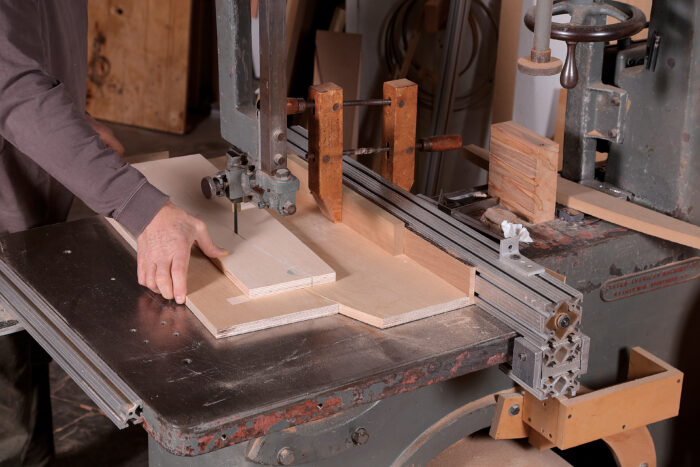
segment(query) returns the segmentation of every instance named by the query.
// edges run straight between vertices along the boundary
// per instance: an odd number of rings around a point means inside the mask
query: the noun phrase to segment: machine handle
[[[609,0],[583,5],[579,2],[568,0],[556,0],[553,5],[553,15],[568,14],[572,16],[571,23],[559,23],[553,22],[551,28],[551,38],[567,42],[567,55],[560,80],[563,87],[569,89],[575,87],[578,81],[578,74],[575,55],[577,42],[605,42],[617,40],[632,36],[642,30],[646,25],[646,16],[639,8],[617,1]],[[612,16],[621,22],[602,25],[584,25],[583,21],[592,16]],[[531,7],[528,11],[524,19],[526,25],[532,32],[535,28],[536,14],[535,7]]]

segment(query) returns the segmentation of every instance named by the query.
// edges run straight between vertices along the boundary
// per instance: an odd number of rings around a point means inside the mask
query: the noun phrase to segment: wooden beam
[[[309,87],[309,101],[315,103],[309,121],[309,172],[308,185],[322,213],[330,220],[335,223],[342,221],[342,195],[343,109],[343,89],[333,83],[327,83]]]
[[[393,81],[385,82],[383,89],[383,99],[391,99],[391,105],[383,107],[382,132],[382,144],[389,147],[389,151],[381,156],[380,173],[383,177],[406,190],[410,190],[414,183],[415,169],[415,153],[418,85],[406,79],[400,79]]]

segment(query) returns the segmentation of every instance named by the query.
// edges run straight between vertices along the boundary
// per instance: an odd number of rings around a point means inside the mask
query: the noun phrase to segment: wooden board
[[[314,74],[313,83],[317,84],[333,82],[342,88],[345,100],[352,100],[359,99],[361,79],[361,54],[362,36],[357,34],[342,33],[319,30],[316,33],[316,48],[314,62]],[[343,111],[344,116],[343,137],[343,149],[357,148],[359,131],[359,113],[357,107],[349,107]]]
[[[493,123],[508,121],[513,118],[513,108],[515,96],[516,66],[522,20],[522,0],[509,0],[507,8],[501,8],[498,32],[498,44],[493,97]],[[527,34],[527,40],[531,42],[531,35]]]
[[[88,0],[88,51],[87,110],[94,117],[115,122],[182,134],[186,128],[187,87],[192,11],[192,0]]]
[[[327,220],[319,210],[312,196],[307,189],[307,164],[291,154],[288,160],[289,169],[300,179],[302,188],[297,195],[298,210],[295,215],[278,219],[337,272],[336,282],[317,286],[307,289],[338,304],[340,313],[380,328],[385,328],[460,308],[471,304],[469,296],[446,282],[405,255],[394,256],[342,223],[334,224]]]
[[[188,292],[186,305],[212,334],[216,338],[223,338],[314,318],[337,314],[338,310],[337,304],[305,290],[295,290],[261,298],[250,299],[227,278],[197,248],[193,248],[188,273]],[[136,240],[122,226],[112,219],[107,219],[117,232],[136,250]]]
[[[615,224],[653,236],[695,248],[700,248],[700,227],[623,200],[614,197],[563,178],[558,177],[557,202],[564,205]]]
[[[555,209],[558,145],[552,141],[514,122],[510,121],[491,125],[491,154],[489,162],[489,195],[499,198],[500,204],[533,223],[541,223],[554,218]]]
[[[255,208],[242,210],[239,214],[239,232],[236,236],[233,231],[233,214],[230,201],[224,198],[208,200],[201,194],[200,182],[203,177],[214,174],[217,169],[199,154],[134,165],[153,185],[169,195],[174,203],[205,222],[215,243],[229,252],[228,256],[215,261],[220,268],[233,283],[249,297],[258,297],[335,281],[335,272],[272,216],[268,211]]]

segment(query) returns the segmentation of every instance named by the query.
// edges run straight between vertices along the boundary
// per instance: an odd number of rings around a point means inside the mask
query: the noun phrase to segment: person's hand
[[[137,268],[138,282],[167,299],[175,298],[177,303],[184,304],[187,292],[187,273],[189,265],[191,247],[195,241],[204,254],[212,258],[217,258],[229,254],[214,244],[203,221],[187,213],[168,201],[156,215],[137,238]]]
[[[98,134],[100,138],[106,146],[112,149],[119,154],[120,157],[123,157],[125,153],[125,148],[118,139],[117,139],[112,130],[86,113],[85,117],[91,126]]]

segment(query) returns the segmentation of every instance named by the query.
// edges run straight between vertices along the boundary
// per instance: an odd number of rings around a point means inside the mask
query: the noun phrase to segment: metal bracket
[[[619,144],[623,143],[624,139],[623,129],[629,107],[629,97],[627,92],[623,89],[608,85],[596,83],[585,89],[584,100],[588,108],[585,130],[585,137],[605,140]]]
[[[499,249],[500,247],[500,259],[502,264],[513,271],[529,276],[540,274],[545,272],[545,268],[539,265],[533,261],[523,256],[519,252],[519,236],[512,237],[500,240]]]

